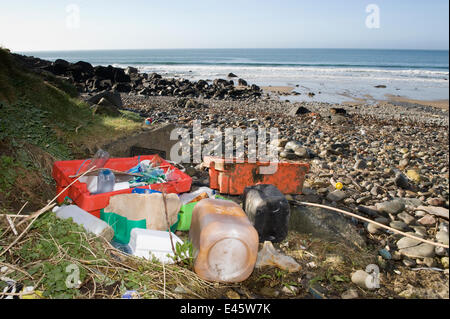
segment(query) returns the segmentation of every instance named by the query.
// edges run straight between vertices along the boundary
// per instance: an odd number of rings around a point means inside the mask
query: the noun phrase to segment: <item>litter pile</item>
[[[200,282],[235,283],[245,281],[255,269],[266,265],[275,266],[288,271],[299,271],[300,266],[295,260],[277,251],[270,242],[280,242],[287,237],[290,212],[288,203],[282,192],[274,185],[262,184],[245,174],[247,180],[242,179],[243,175],[236,175],[227,182],[231,185],[240,185],[233,188],[233,193],[239,192],[245,201],[243,207],[224,197],[211,187],[201,187],[191,192],[192,179],[174,164],[154,155],[125,158],[111,158],[107,152],[100,149],[92,160],[54,162],[53,172],[58,194],[55,198],[60,206],[49,205],[36,216],[33,222],[45,211],[51,209],[58,220],[70,220],[93,238],[107,243],[109,248],[119,255],[168,267],[172,265],[181,266],[194,272]],[[306,166],[298,166],[294,169],[301,168],[302,174],[295,184],[296,188],[301,190]],[[125,290],[121,298],[134,298],[140,295],[138,291]],[[12,291],[11,280],[3,292],[15,297],[16,290]],[[34,293],[33,287],[28,287],[28,293],[19,292],[20,297]],[[188,234],[186,240],[181,240],[184,231]],[[264,242],[264,248],[258,253],[260,243]],[[241,172],[245,171],[246,167],[241,167]],[[275,183],[277,177],[271,176]],[[220,188],[222,193],[228,193]]]

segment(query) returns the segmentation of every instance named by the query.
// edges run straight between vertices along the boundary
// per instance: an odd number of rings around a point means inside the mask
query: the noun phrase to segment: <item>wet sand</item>
[[[445,110],[449,110],[449,99],[439,100],[428,101],[424,100],[418,100],[412,99],[405,97],[389,95],[385,95],[387,96],[389,102],[397,102],[411,104],[416,104],[426,106],[430,106],[443,109]]]
[[[289,86],[263,86],[260,88],[267,93],[281,93],[283,94],[290,93],[296,88]]]

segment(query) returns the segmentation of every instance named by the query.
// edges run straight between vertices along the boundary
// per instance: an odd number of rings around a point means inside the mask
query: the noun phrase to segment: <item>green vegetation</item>
[[[192,244],[188,239],[181,244],[177,241],[175,248],[175,254],[174,256],[169,254],[168,256],[175,262],[189,269],[193,269],[194,264],[193,251],[193,246]]]
[[[68,82],[49,73],[38,74],[22,68],[8,51],[0,48],[0,149],[7,157],[1,158],[0,187],[1,208],[9,207],[18,208],[31,196],[22,188],[12,187],[17,184],[16,177],[25,175],[32,176],[29,180],[34,183],[28,185],[29,189],[44,189],[43,194],[50,194],[54,188],[53,181],[51,177],[51,165],[56,160],[68,160],[76,158],[83,158],[91,156],[97,146],[140,129],[142,125],[142,120],[139,115],[126,111],[122,111],[122,117],[113,117],[93,115],[88,104],[76,98],[78,94],[75,87]],[[31,202],[39,206],[48,198],[31,198]]]
[[[0,158],[0,191],[8,195],[13,187],[18,174],[16,168],[20,166],[13,158],[8,156],[2,155]]]

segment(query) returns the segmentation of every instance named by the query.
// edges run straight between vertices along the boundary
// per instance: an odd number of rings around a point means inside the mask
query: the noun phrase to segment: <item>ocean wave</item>
[[[134,64],[133,66],[138,67],[141,72],[149,73],[154,72],[172,75],[176,74],[182,76],[199,78],[224,77],[230,72],[236,73],[240,77],[250,80],[277,78],[283,78],[287,80],[295,80],[301,78],[335,79],[362,78],[377,80],[390,81],[401,80],[442,82],[447,80],[449,76],[449,71],[432,70],[400,69],[395,70],[378,68],[359,68],[355,67],[351,68],[341,67],[292,67],[266,66],[254,67],[244,66],[231,68],[227,66],[219,65],[138,65]],[[115,64],[115,66],[122,67],[126,67],[128,64]]]
[[[191,62],[187,61],[183,62],[171,61],[129,61],[123,62],[119,63],[124,65],[147,66],[158,66],[162,65],[173,66],[214,66],[237,67],[283,67],[287,68],[294,67],[319,67],[342,68],[374,68],[395,69],[428,70],[439,70],[443,71],[448,68],[448,65],[440,65],[430,64],[426,65],[404,64],[368,64],[346,63],[342,63],[338,64],[334,63],[306,63],[284,62],[213,62],[215,61],[207,62]]]

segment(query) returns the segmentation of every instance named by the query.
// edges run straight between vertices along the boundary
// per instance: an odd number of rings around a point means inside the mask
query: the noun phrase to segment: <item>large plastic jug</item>
[[[270,241],[276,243],[280,242],[286,238],[288,233],[288,228],[290,216],[290,207],[286,198],[276,186],[268,184],[260,184],[250,187],[246,187],[244,191],[244,198],[243,207],[248,217],[258,232],[260,242]]]
[[[205,280],[221,282],[227,283],[232,282],[240,282],[246,280],[251,274],[254,268],[256,262],[258,250],[258,234],[247,217],[245,213],[239,205],[231,201],[215,199],[203,199],[194,208],[189,236],[194,248],[194,269],[198,276]]]

